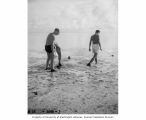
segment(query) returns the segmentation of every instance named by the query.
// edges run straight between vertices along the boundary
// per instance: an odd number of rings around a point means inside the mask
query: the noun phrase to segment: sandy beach
[[[88,54],[84,56],[81,51],[77,54],[76,50],[71,56],[71,60],[67,59],[67,55],[69,55],[69,52],[63,50],[63,54],[62,63],[63,65],[61,69],[57,69],[57,72],[52,73],[44,70],[45,66],[46,59],[46,55],[45,51],[37,52],[39,51],[29,51],[28,60],[28,113],[31,114],[117,114],[118,112],[118,64],[117,60],[118,56],[116,51],[107,51],[109,52],[104,51],[99,54],[98,60],[98,64],[93,63],[91,67],[87,67],[86,65],[92,56]],[[57,64],[57,56],[55,59],[55,64]]]

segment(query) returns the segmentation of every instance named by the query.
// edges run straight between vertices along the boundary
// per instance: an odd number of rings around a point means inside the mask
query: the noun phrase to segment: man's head
[[[57,28],[55,28],[54,33],[55,35],[59,35],[59,29]]]
[[[95,33],[97,36],[100,32],[100,30],[96,30]]]

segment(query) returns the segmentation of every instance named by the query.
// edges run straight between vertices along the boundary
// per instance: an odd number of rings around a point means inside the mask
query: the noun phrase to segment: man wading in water
[[[95,34],[91,36],[91,37],[89,45],[89,51],[91,51],[90,46],[91,48],[91,43],[92,45],[92,51],[94,54],[94,55],[90,61],[87,65],[87,66],[91,66],[91,63],[95,60],[96,65],[97,63],[97,57],[99,49],[100,46],[100,51],[101,49],[102,51],[101,46],[99,38],[99,35],[100,31],[98,30],[96,30]]]

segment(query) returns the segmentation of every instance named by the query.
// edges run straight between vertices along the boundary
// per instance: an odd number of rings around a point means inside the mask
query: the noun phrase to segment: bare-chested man
[[[47,70],[48,69],[49,61],[52,62],[50,64],[51,72],[55,72],[57,70],[54,70],[54,46],[55,36],[53,35],[59,35],[59,29],[57,28],[55,28],[54,32],[49,34],[47,37],[45,48],[45,49],[47,53],[46,69],[44,70]]]
[[[99,49],[100,46],[100,51],[101,49],[102,51],[101,46],[99,38],[99,35],[100,31],[98,30],[96,30],[95,34],[91,36],[90,42],[89,45],[89,51],[91,51],[90,46],[91,48],[91,43],[92,45],[92,51],[94,54],[94,55],[90,61],[87,65],[87,66],[91,66],[91,64],[95,59],[96,65],[97,63],[97,57]]]

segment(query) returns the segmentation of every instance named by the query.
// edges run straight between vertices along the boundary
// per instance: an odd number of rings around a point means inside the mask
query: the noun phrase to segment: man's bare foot
[[[56,67],[59,69],[62,65],[60,62]]]
[[[62,66],[61,62],[60,64],[59,62],[58,66]]]
[[[46,70],[50,70],[52,68],[48,67],[46,68],[44,69]]]
[[[86,65],[90,67],[92,65],[89,63]]]
[[[56,72],[56,70],[55,69],[51,69],[50,73],[51,72]]]

